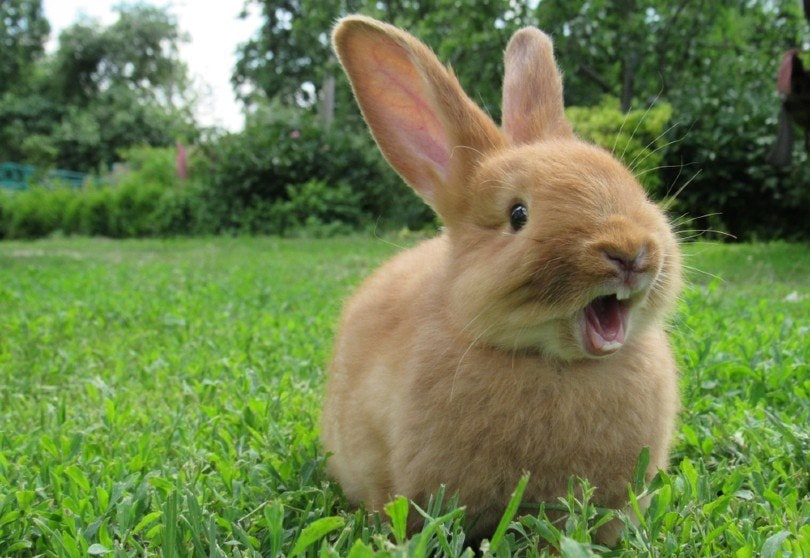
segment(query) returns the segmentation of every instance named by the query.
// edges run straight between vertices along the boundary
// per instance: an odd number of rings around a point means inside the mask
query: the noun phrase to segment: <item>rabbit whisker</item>
[[[660,139],[666,136],[669,131],[675,128],[678,124],[673,124],[649,142],[639,154],[627,165],[631,172],[632,172],[648,158],[666,148],[683,140],[683,138],[676,139],[669,141],[662,145],[650,151],[650,147],[654,145]],[[647,153],[639,161],[639,158],[645,150]]]
[[[623,117],[622,123],[618,131],[614,137],[614,141],[611,147],[610,152],[611,154],[615,155],[616,145],[617,147],[618,140],[628,120],[630,115],[630,110],[624,114],[624,119]]]
[[[721,276],[702,270],[696,267],[683,264],[684,269],[698,273],[719,281],[725,283],[725,279]]]
[[[483,336],[490,330],[492,326],[488,326],[473,339],[468,345],[464,352],[459,358],[456,368],[453,375],[449,397],[449,401],[452,402],[455,390],[455,385],[460,373],[464,361],[467,355]]]
[[[663,90],[659,90],[655,97],[642,115],[631,134],[630,139],[626,143],[621,155],[620,154],[619,159],[623,160],[630,142],[634,139],[641,125],[653,107],[660,97]],[[628,116],[631,111],[628,111]]]
[[[663,209],[667,211],[675,201],[682,192],[699,176],[702,171],[703,170],[699,170],[692,176],[676,191],[674,195],[670,196],[667,193],[667,198],[662,204]],[[679,171],[678,178],[680,175]]]

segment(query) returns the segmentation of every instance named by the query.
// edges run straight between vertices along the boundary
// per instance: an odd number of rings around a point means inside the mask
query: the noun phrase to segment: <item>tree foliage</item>
[[[59,36],[59,46],[52,69],[60,97],[72,103],[82,105],[91,102],[108,90],[120,88],[137,92],[139,96],[159,101],[166,105],[173,105],[176,95],[183,92],[187,85],[186,67],[179,57],[179,45],[182,39],[176,19],[164,10],[152,6],[136,4],[131,6],[118,6],[118,21],[107,27],[102,26],[94,19],[85,19],[64,30]]]
[[[343,1],[326,7],[307,0],[280,2],[249,0],[251,5],[260,7],[266,19],[258,34],[242,48],[234,79],[249,106],[262,98],[276,98],[292,106],[313,107],[327,75],[337,74],[327,40],[335,18],[354,11],[374,16],[408,29],[434,49],[441,60],[451,63],[465,90],[497,120],[499,116],[503,50],[512,32],[523,25],[537,25],[552,36],[564,80],[567,106],[598,106],[606,94],[618,99],[623,114],[664,103],[672,109],[671,120],[662,137],[650,142],[660,158],[660,169],[643,171],[657,174],[660,195],[685,187],[674,209],[697,221],[695,227],[723,229],[741,238],[769,236],[810,236],[806,220],[794,218],[810,209],[810,173],[807,155],[797,147],[792,168],[778,170],[764,160],[774,136],[779,103],[774,86],[777,66],[785,49],[795,46],[810,48],[810,36],[799,0],[542,0],[538,2],[498,0],[431,0]],[[363,133],[347,84],[339,79],[336,96],[338,125],[349,133]],[[302,103],[302,90],[310,91],[313,96]]]
[[[16,0],[10,4],[3,3],[2,11],[16,3],[27,8],[14,11],[28,16],[16,26],[26,30],[45,29],[44,33],[31,31],[20,42],[26,45],[30,54],[17,72],[19,78],[16,87],[7,89],[0,97],[0,159],[86,171],[99,170],[120,159],[119,150],[137,144],[172,145],[178,137],[192,137],[196,134],[191,109],[187,71],[179,56],[179,45],[183,38],[178,29],[177,21],[166,10],[141,4],[117,6],[118,20],[110,26],[104,26],[92,19],[82,19],[60,33],[58,49],[52,56],[43,56],[48,24],[41,16],[41,0]]]
[[[680,192],[672,207],[697,229],[724,230],[741,238],[810,237],[810,168],[808,155],[797,141],[791,167],[774,168],[765,159],[775,136],[779,104],[774,77],[783,52],[793,46],[810,51],[810,29],[798,0],[345,0],[329,3],[305,0],[245,0],[245,11],[258,10],[264,18],[256,34],[240,46],[232,82],[249,115],[244,132],[214,135],[197,146],[202,171],[193,189],[168,193],[179,214],[189,214],[193,195],[207,212],[205,231],[283,232],[308,223],[326,227],[330,221],[366,226],[382,215],[397,225],[430,223],[431,216],[386,167],[371,140],[328,42],[335,19],[357,11],[404,27],[433,48],[440,59],[451,65],[468,94],[498,122],[500,115],[503,48],[516,28],[536,24],[552,36],[565,83],[566,103],[579,135],[622,153],[654,196],[661,198]],[[193,98],[178,50],[184,38],[169,10],[140,4],[118,6],[118,20],[109,27],[87,18],[64,30],[53,55],[43,51],[49,28],[39,0],[3,0],[0,9],[0,159],[88,171],[104,169],[121,158],[122,149],[133,145],[170,146],[178,139],[193,140],[201,135],[192,115]],[[329,113],[334,105],[334,121],[316,118],[316,112]]]
[[[34,63],[40,59],[44,52],[44,43],[50,33],[50,25],[44,16],[41,0],[3,0],[0,4],[0,52],[0,95],[8,91],[16,89],[27,79]]]
[[[393,0],[374,2],[367,0],[344,0],[327,4],[311,0],[292,0],[281,2],[266,0],[248,0],[248,4],[260,8],[265,20],[255,36],[240,47],[233,82],[242,99],[249,105],[263,99],[280,98],[284,103],[313,105],[327,76],[339,77],[342,87],[339,93],[338,112],[352,114],[354,110],[348,88],[331,50],[330,39],[331,28],[337,18],[350,13],[362,13],[385,20],[410,30],[436,49],[437,54],[455,68],[464,85],[489,108],[499,112],[501,62],[502,50],[512,31],[518,27],[525,9],[504,0],[437,0],[411,1]]]

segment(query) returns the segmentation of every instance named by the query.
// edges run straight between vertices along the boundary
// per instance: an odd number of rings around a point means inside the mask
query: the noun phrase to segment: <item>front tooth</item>
[[[616,298],[619,300],[625,300],[630,298],[631,294],[631,293],[630,289],[619,289],[616,293]]]

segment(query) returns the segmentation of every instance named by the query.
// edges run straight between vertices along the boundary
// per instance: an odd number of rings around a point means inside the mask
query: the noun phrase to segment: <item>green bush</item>
[[[113,219],[111,236],[120,237],[139,237],[152,236],[159,232],[154,219],[166,188],[156,183],[148,182],[139,183],[128,181],[111,190],[113,197],[113,204],[111,208],[111,215]]]
[[[693,218],[689,227],[699,233],[716,230],[732,234],[739,240],[772,239],[810,239],[810,186],[810,159],[801,141],[795,142],[792,167],[777,168],[768,162],[767,156],[776,137],[779,102],[771,81],[774,69],[762,60],[760,65],[749,64],[740,70],[733,83],[720,80],[707,67],[696,75],[694,81],[686,85],[690,94],[678,96],[678,104],[674,106],[676,121],[668,136],[671,144],[667,152],[667,179],[675,189],[685,185],[674,209]],[[728,64],[734,64],[734,59],[729,57]]]
[[[104,186],[93,186],[85,188],[75,201],[73,223],[76,228],[63,231],[67,234],[77,234],[89,236],[115,236],[115,200],[113,192]]]
[[[335,124],[327,130],[315,114],[272,106],[253,117],[243,132],[219,138],[201,147],[210,167],[203,180],[205,204],[210,208],[218,225],[215,232],[259,232],[288,235],[293,227],[305,224],[308,203],[320,206],[313,220],[323,223],[332,217],[340,219],[342,227],[356,228],[377,220],[398,227],[405,225],[418,228],[433,219],[431,213],[384,161],[362,122],[352,122],[349,128]],[[338,202],[340,209],[334,211],[321,206]],[[300,191],[306,199],[295,199]],[[350,211],[347,204],[354,204]]]
[[[288,200],[278,204],[286,221],[281,233],[301,230],[317,236],[330,236],[351,231],[368,224],[369,216],[362,211],[362,194],[343,181],[332,185],[319,180],[312,180],[300,185],[288,185],[287,190]]]
[[[660,103],[647,110],[632,110],[625,114],[621,112],[618,99],[606,96],[599,105],[588,107],[571,107],[566,110],[566,115],[572,123],[577,134],[582,138],[595,143],[611,151],[629,167],[647,189],[658,197],[666,196],[666,192],[662,191],[662,181],[660,173],[666,146],[665,129],[672,115],[672,107],[666,103]]]
[[[118,238],[184,234],[203,231],[198,223],[203,222],[199,188],[192,183],[182,184],[176,177],[174,163],[174,150],[165,148],[136,147],[123,153],[126,164],[124,170],[88,183],[80,189],[57,185],[51,187],[35,186],[25,191],[5,193],[0,198],[0,236],[7,238],[36,238],[59,232],[67,235],[106,236]]]
[[[176,171],[176,161],[177,153],[176,148],[156,147],[141,145],[119,151],[125,169],[117,180],[118,185],[140,184],[147,183],[158,185],[163,188],[169,188],[177,186],[179,182]]]
[[[150,216],[153,232],[156,236],[179,236],[199,234],[211,234],[217,227],[216,223],[210,209],[206,204],[203,190],[197,182],[190,182],[181,186],[164,190],[157,201],[157,206]]]
[[[36,186],[24,191],[1,192],[0,203],[2,207],[0,223],[1,237],[6,238],[38,238],[62,229],[64,213],[64,208],[73,203],[74,191],[62,187],[51,190]]]

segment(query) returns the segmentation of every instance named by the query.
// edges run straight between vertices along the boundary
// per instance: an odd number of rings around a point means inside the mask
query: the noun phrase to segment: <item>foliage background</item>
[[[246,109],[246,128],[236,133],[201,128],[193,119],[195,94],[177,50],[185,39],[169,9],[143,4],[119,5],[119,20],[108,26],[84,19],[61,32],[57,52],[46,56],[43,46],[49,27],[42,14],[41,0],[9,0],[0,6],[0,40],[5,47],[0,67],[0,143],[0,159],[81,171],[95,176],[83,191],[0,195],[0,235],[10,238],[54,233],[129,236],[215,233],[333,234],[354,230],[434,226],[435,219],[382,161],[367,132],[328,42],[334,19],[358,11],[403,26],[430,45],[441,59],[452,65],[469,95],[499,120],[503,48],[513,32],[523,25],[537,25],[552,35],[565,81],[565,98],[579,134],[613,150],[635,169],[655,199],[666,200],[678,221],[706,234],[741,239],[810,238],[810,163],[801,142],[796,142],[790,167],[774,167],[765,160],[774,139],[780,100],[775,91],[775,74],[783,52],[791,47],[810,48],[810,29],[798,0],[702,1],[672,0],[544,0],[537,2],[450,0],[391,1],[345,0],[338,2],[247,0],[264,15],[262,27],[240,47],[232,82]],[[128,158],[131,147],[152,147],[156,165],[178,141],[192,148],[192,176],[188,181],[166,180],[157,189]],[[134,208],[144,210],[132,225],[120,223]],[[108,214],[105,218],[75,217],[95,211]],[[64,216],[70,204],[82,207]],[[112,172],[122,162],[127,172]]]

